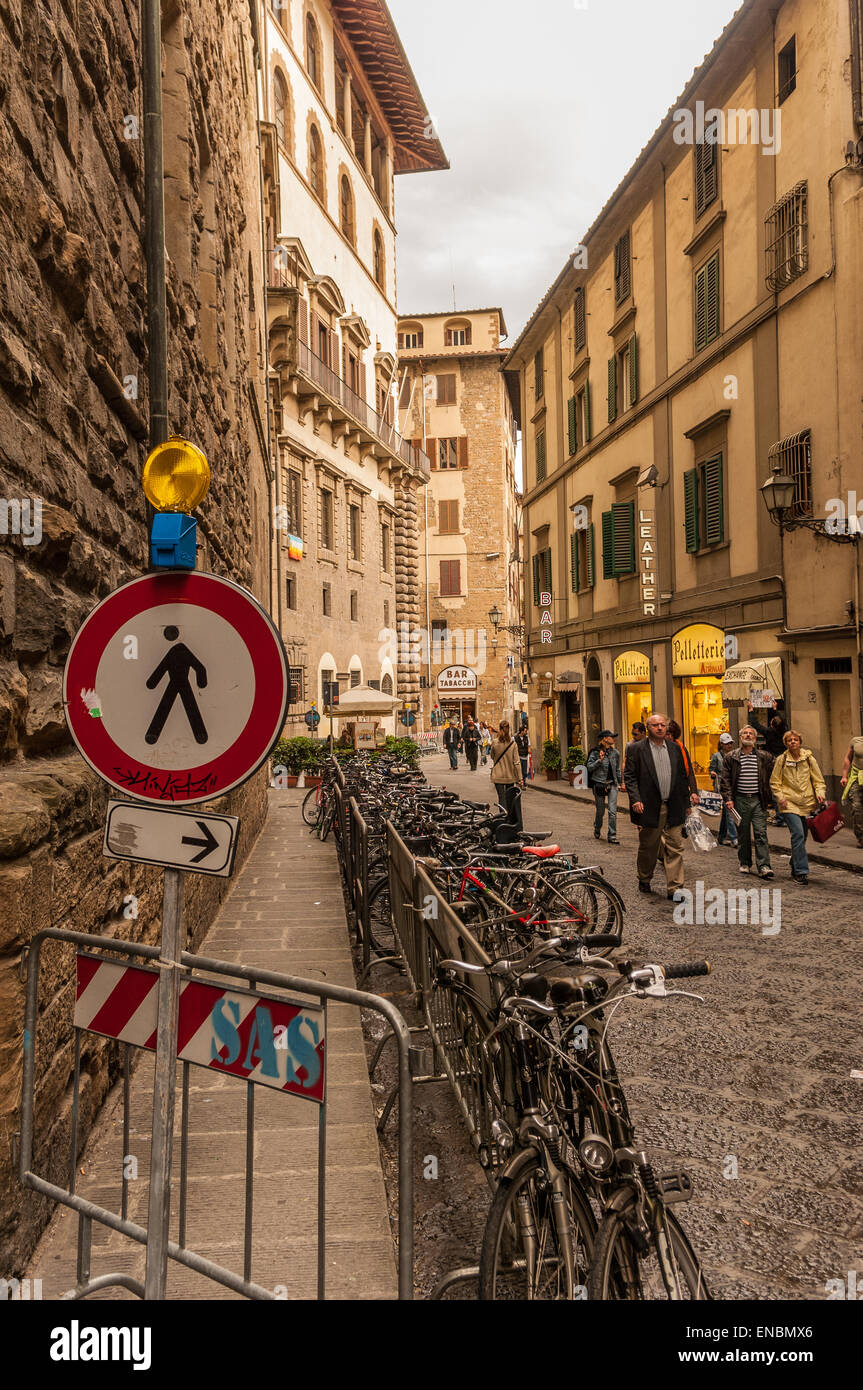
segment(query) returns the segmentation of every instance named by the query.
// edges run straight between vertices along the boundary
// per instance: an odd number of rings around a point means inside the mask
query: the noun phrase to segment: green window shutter
[[[578,533],[574,531],[570,537],[571,588],[573,592],[577,592],[579,587],[579,567],[578,544]]]
[[[590,384],[589,380],[585,380],[584,391],[584,430],[585,438],[583,442],[589,442],[591,438],[590,390]]]
[[[638,352],[637,335],[634,331],[630,339],[630,397],[633,404],[638,400]]]
[[[723,459],[721,455],[706,461],[703,466],[704,486],[705,544],[710,545],[721,543],[724,537]]]
[[[577,431],[577,406],[576,397],[572,396],[569,400],[568,405],[569,450],[570,455],[574,455],[578,448]]]
[[[602,531],[602,550],[603,578],[614,578],[613,553],[613,542],[614,538],[612,512],[603,512],[601,521]]]
[[[706,267],[702,267],[696,274],[695,279],[695,350],[699,352],[706,344]]]
[[[613,503],[611,511],[613,538],[613,573],[615,577],[630,574],[635,571],[635,502]]]
[[[617,360],[615,354],[608,360],[608,422],[611,423],[616,419],[617,411]]]
[[[692,469],[684,473],[684,507],[686,552],[695,553],[699,547],[698,486],[698,469]]]
[[[543,562],[542,569],[543,579],[542,590],[553,596],[552,567],[552,553],[551,548],[547,548],[542,554]]]
[[[719,256],[718,251],[707,263],[705,268],[706,276],[705,292],[706,296],[706,342],[710,343],[718,337],[720,332],[719,291]]]
[[[532,557],[533,587],[533,601],[535,606],[539,606],[540,586],[540,574],[539,569],[540,559],[539,552]]]
[[[585,290],[581,287],[575,291],[574,308],[574,346],[576,351],[580,351],[585,346],[586,336]]]
[[[587,537],[586,552],[587,585],[592,588],[595,584],[595,531],[594,524],[591,522],[589,526]]]
[[[536,436],[535,446],[536,452],[536,475],[538,483],[544,480],[546,476],[546,436],[544,431],[540,431]]]

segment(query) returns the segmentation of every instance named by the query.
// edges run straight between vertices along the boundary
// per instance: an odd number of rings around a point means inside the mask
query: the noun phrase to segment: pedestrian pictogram
[[[228,877],[232,871],[240,822],[237,817],[208,813],[200,815],[167,807],[149,805],[138,802],[111,800],[108,805],[103,852],[108,857]]]
[[[248,592],[232,582],[209,574],[162,571],[133,580],[107,597],[90,613],[74,639],[64,674],[64,700],[69,730],[86,761],[109,785],[142,801],[193,803],[214,798],[241,784],[263,763],[280,735],[288,703],[288,666],[282,642],[268,615]]]

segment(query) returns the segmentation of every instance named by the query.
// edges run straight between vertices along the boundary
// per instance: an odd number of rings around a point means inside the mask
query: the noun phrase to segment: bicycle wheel
[[[562,922],[569,930],[580,934],[597,933],[612,934],[623,937],[623,904],[615,890],[598,874],[576,871],[571,874],[558,875],[548,880],[547,885],[541,892],[540,900],[549,920]],[[596,953],[607,956],[613,948],[604,948]]]
[[[481,1252],[478,1297],[482,1300],[509,1301],[567,1301],[584,1298],[596,1230],[594,1217],[575,1177],[564,1174],[571,1238],[571,1262],[566,1259],[554,1215],[555,1203],[543,1160],[537,1155],[522,1169],[499,1183],[486,1224]]]
[[[390,890],[388,875],[384,877],[370,887],[368,898],[368,914],[371,949],[379,956],[397,955],[398,951],[392,925]]]
[[[307,792],[302,804],[302,817],[304,821],[308,826],[313,828],[316,826],[318,815],[318,801],[319,787],[313,787]]]
[[[336,809],[335,800],[333,796],[327,802],[322,805],[318,821],[318,836],[321,841],[325,841],[333,827],[335,821]]]
[[[588,1281],[588,1297],[594,1300],[660,1301],[664,1300],[707,1301],[712,1299],[699,1262],[674,1214],[665,1209],[662,1219],[668,1250],[673,1283],[671,1290],[667,1287],[658,1256],[654,1237],[645,1253],[639,1253],[627,1225],[628,1211],[607,1211],[600,1224]]]

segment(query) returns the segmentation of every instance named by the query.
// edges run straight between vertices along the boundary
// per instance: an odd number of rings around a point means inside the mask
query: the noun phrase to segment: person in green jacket
[[[799,884],[808,885],[809,865],[804,843],[809,829],[805,819],[826,802],[826,784],[822,773],[811,751],[802,747],[802,736],[796,730],[790,729],[783,736],[785,751],[776,759],[770,781],[778,805],[783,814],[791,835],[791,875]]]

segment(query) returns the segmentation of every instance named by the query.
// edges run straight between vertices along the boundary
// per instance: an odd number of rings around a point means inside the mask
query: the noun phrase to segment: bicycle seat
[[[484,811],[488,810],[488,802],[480,802],[462,799],[464,805],[476,809]]]
[[[531,855],[535,857],[543,859],[553,857],[560,853],[560,845],[549,845],[547,846],[523,846],[522,852],[527,855]]]

